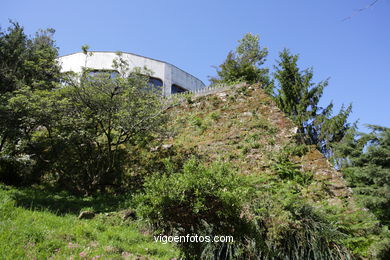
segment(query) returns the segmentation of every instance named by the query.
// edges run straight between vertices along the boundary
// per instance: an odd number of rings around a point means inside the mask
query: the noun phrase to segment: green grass
[[[140,224],[134,221],[122,220],[120,213],[113,213],[108,216],[101,214],[90,220],[79,220],[76,215],[70,214],[59,216],[47,210],[38,211],[15,206],[15,201],[11,197],[13,191],[8,191],[0,186],[0,259],[63,259],[73,257],[73,259],[91,259],[99,257],[105,259],[109,258],[118,259],[124,258],[131,259],[142,256],[152,259],[170,259],[179,256],[179,251],[173,245],[156,243],[151,236],[140,232]]]
[[[115,211],[127,209],[131,207],[131,194],[117,195],[108,194],[89,196],[76,196],[64,191],[57,191],[43,187],[37,186],[35,187],[12,189],[8,188],[7,194],[15,201],[16,205],[27,209],[38,210],[44,210],[49,211],[57,215],[73,214],[77,215],[82,210],[87,209],[97,213]]]

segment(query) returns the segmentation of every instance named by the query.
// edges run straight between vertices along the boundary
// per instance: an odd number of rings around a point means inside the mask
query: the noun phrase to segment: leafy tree
[[[34,38],[28,38],[25,34],[23,28],[17,23],[13,23],[6,32],[0,32],[0,88],[2,109],[1,111],[2,129],[1,133],[2,139],[1,143],[5,144],[6,139],[11,139],[11,133],[16,131],[15,126],[11,123],[17,123],[17,115],[12,114],[7,108],[7,102],[10,97],[14,96],[17,91],[23,88],[28,88],[29,90],[44,89],[52,89],[56,83],[60,81],[60,68],[57,63],[58,51],[52,38],[54,29],[42,30],[37,33]]]
[[[50,91],[44,90],[36,91],[32,94],[28,93],[21,93],[10,100],[15,112],[25,115],[28,129],[25,141],[27,154],[33,154],[32,158],[36,163],[30,179],[37,181],[44,180],[66,190],[87,194],[101,190],[117,190],[121,188],[126,168],[128,153],[132,146],[148,136],[158,132],[164,120],[161,96],[148,90],[148,78],[137,71],[131,73],[126,69],[117,67],[118,70],[125,73],[115,76],[110,72],[91,73],[87,70],[80,75],[70,75],[65,85],[61,85]],[[41,111],[48,113],[46,117]]]
[[[53,88],[60,79],[60,68],[56,60],[58,56],[58,50],[52,37],[56,31],[53,29],[41,30],[35,34],[35,36],[31,38],[24,34],[24,29],[17,23],[11,21],[11,26],[5,31],[0,31],[0,92],[3,94],[15,91],[24,85],[26,85],[33,89],[48,89]]]
[[[54,33],[54,29],[41,30],[33,37],[28,37],[24,32],[23,28],[17,23],[11,21],[11,26],[5,31],[0,31],[0,179],[9,183],[17,183],[17,172],[21,172],[27,161],[21,148],[20,142],[26,136],[26,123],[24,115],[12,109],[9,101],[21,92],[31,94],[35,91],[42,90],[51,90],[61,79],[60,68],[57,63],[58,50],[52,37]]]
[[[349,127],[347,120],[352,108],[351,105],[346,108],[343,106],[338,114],[332,117],[333,104],[331,103],[324,108],[319,106],[319,102],[322,96],[324,88],[328,85],[328,80],[322,81],[316,84],[312,82],[313,76],[313,69],[300,70],[297,65],[298,55],[294,55],[290,54],[289,50],[285,49],[280,54],[280,59],[276,68],[275,77],[277,84],[275,98],[279,108],[287,114],[295,123],[298,127],[297,133],[301,142],[309,144],[316,144],[324,154],[329,155],[333,144],[340,141]]]
[[[91,75],[85,73],[80,82],[76,81],[71,84],[69,91],[66,95],[70,102],[70,109],[66,117],[72,125],[69,134],[77,133],[82,136],[81,142],[90,146],[89,150],[96,153],[95,158],[91,160],[91,164],[80,165],[80,169],[85,169],[85,176],[93,176],[85,184],[94,184],[88,189],[93,191],[102,185],[119,185],[124,171],[124,156],[128,146],[151,134],[161,130],[160,127],[164,121],[163,110],[163,104],[161,96],[148,90],[148,77],[143,75],[138,70],[128,75],[122,74],[112,78],[110,72]],[[84,149],[79,148],[82,153],[78,155],[81,159],[84,155]],[[127,69],[117,68],[122,72]]]
[[[9,39],[18,39],[21,50],[19,56],[10,58],[10,63],[3,63],[2,72],[1,133],[1,157],[0,164],[1,180],[9,184],[21,184],[42,183],[53,184],[61,188],[86,194],[101,190],[120,188],[126,168],[126,156],[133,145],[150,135],[158,132],[164,120],[162,96],[149,90],[148,78],[141,69],[131,72],[120,57],[115,61],[114,67],[121,73],[119,75],[108,72],[92,73],[86,67],[84,73],[77,75],[73,74],[61,75],[56,61],[57,53],[52,36],[53,31],[42,32],[32,39],[25,36],[21,27],[14,23],[8,34],[3,34],[1,49],[5,57],[11,53]],[[88,47],[84,47],[85,51],[88,57]],[[17,63],[11,64],[12,58]]]
[[[390,226],[390,134],[390,128],[374,125],[369,125],[371,133],[357,133],[355,129],[351,129],[342,141],[337,147],[335,154],[339,166],[344,174],[349,186],[352,187],[358,199],[364,206],[372,211],[384,225]]]
[[[238,45],[235,52],[230,51],[228,54],[226,59],[223,64],[219,65],[220,70],[217,69],[218,78],[210,78],[212,84],[221,83],[219,82],[228,83],[242,81],[250,83],[269,83],[268,74],[268,69],[260,67],[262,66],[269,51],[265,48],[261,48],[259,41],[259,36],[247,32],[242,39],[238,41]]]

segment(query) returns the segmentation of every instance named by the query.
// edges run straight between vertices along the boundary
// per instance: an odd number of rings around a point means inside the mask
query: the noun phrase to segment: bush
[[[189,234],[226,235],[232,235],[236,241],[245,234],[249,227],[248,222],[241,214],[245,198],[248,193],[248,189],[245,185],[245,180],[241,177],[227,165],[222,163],[216,163],[208,167],[200,164],[192,159],[185,163],[182,171],[178,173],[169,172],[161,176],[155,175],[147,179],[145,183],[145,193],[138,197],[138,214],[149,220],[156,230],[168,235],[176,234],[183,235]],[[183,246],[183,251],[187,258],[199,257],[205,248],[205,244],[195,243],[190,243]],[[226,246],[218,249],[226,254]]]

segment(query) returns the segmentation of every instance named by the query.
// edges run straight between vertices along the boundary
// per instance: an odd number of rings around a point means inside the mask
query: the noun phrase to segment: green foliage
[[[259,67],[263,64],[268,53],[267,48],[261,48],[259,41],[259,36],[247,32],[242,39],[238,41],[238,45],[235,52],[229,52],[226,59],[223,64],[219,65],[220,70],[217,70],[218,78],[210,78],[211,84],[226,83],[230,84],[239,81],[243,81],[249,83],[258,83],[269,84],[268,69]]]
[[[278,187],[280,191],[273,195],[269,194],[261,201],[257,200],[257,221],[263,224],[265,227],[267,250],[262,249],[261,247],[254,250],[260,258],[265,259],[351,259],[352,255],[348,250],[341,242],[343,235],[338,229],[314,208],[300,200],[300,196],[288,185],[281,186],[276,184],[273,191]]]
[[[206,129],[207,129],[208,125],[206,121],[202,118],[196,115],[194,115],[189,118],[189,122],[192,127],[200,133],[198,134],[203,134]]]
[[[66,108],[66,124],[62,130],[62,135],[67,134],[67,144],[77,133],[78,139],[73,145],[78,147],[74,154],[79,162],[86,156],[92,156],[89,163],[82,162],[77,169],[83,171],[79,175],[89,177],[81,182],[84,187],[88,184],[93,184],[86,191],[95,191],[103,185],[107,186],[120,185],[125,163],[125,158],[128,148],[149,135],[157,132],[164,121],[161,98],[158,94],[148,90],[149,86],[146,77],[136,71],[129,76],[123,75],[113,78],[107,72],[91,76],[85,73],[80,83],[76,80],[67,88],[64,96],[69,100],[69,104]],[[74,174],[64,173],[73,179]],[[117,68],[121,71],[127,69]]]
[[[218,111],[214,111],[212,112],[208,115],[212,120],[217,121],[221,116],[220,112]]]
[[[376,217],[368,210],[352,210],[346,206],[338,205],[340,206],[330,205],[322,202],[321,204],[317,206],[322,215],[330,222],[334,223],[335,227],[346,234],[342,239],[343,243],[356,255],[369,259],[388,259],[390,252],[389,247],[390,237],[390,233],[387,227],[380,226]]]
[[[24,152],[25,145],[23,141],[30,136],[31,129],[37,126],[35,120],[26,118],[27,109],[24,111],[15,110],[11,101],[22,93],[29,92],[32,96],[34,92],[46,92],[51,90],[61,81],[60,68],[56,60],[58,56],[58,51],[52,38],[54,31],[53,29],[41,30],[33,37],[28,37],[24,32],[23,28],[17,23],[11,22],[11,26],[5,31],[0,31],[0,180],[10,184],[19,184],[24,182],[19,178],[21,174],[30,173],[34,162],[30,160],[30,155]],[[38,120],[42,120],[41,116],[46,112],[42,106]]]
[[[155,173],[159,173],[162,174],[168,171],[171,172],[177,172],[181,170],[186,161],[187,161],[191,158],[196,158],[201,159],[196,150],[192,149],[185,149],[177,145],[165,148],[157,143],[159,141],[142,145],[138,145],[131,150],[128,159],[127,157],[128,166],[126,170],[126,174],[123,186],[128,191],[139,191],[144,189],[144,184],[145,178],[149,177]]]
[[[384,225],[390,226],[390,134],[390,128],[372,125],[370,125],[371,133],[361,133],[357,134],[355,130],[351,130],[336,149],[335,157],[338,167],[340,167],[344,174],[349,186],[353,188],[355,195],[362,205],[372,211]]]
[[[303,172],[300,170],[300,166],[295,163],[291,162],[288,158],[283,156],[279,156],[276,160],[272,166],[272,169],[278,174],[281,179],[286,180],[292,180],[301,185],[309,185],[313,178],[312,174],[307,172]]]
[[[120,190],[123,183],[123,179],[126,169],[126,158],[131,147],[152,135],[159,132],[164,121],[162,100],[159,94],[149,90],[148,79],[138,70],[131,73],[119,60],[116,68],[121,72],[125,72],[114,78],[110,77],[109,73],[101,73],[93,74],[85,73],[80,76],[68,75],[64,84],[46,89],[33,88],[29,85],[22,85],[11,93],[6,100],[7,109],[12,115],[17,115],[18,123],[17,128],[18,138],[14,139],[2,151],[4,155],[0,159],[1,180],[9,184],[28,185],[32,183],[42,183],[56,186],[66,190],[87,194],[94,192]],[[5,135],[3,140],[9,137]]]
[[[240,207],[245,190],[240,188],[241,178],[237,175],[225,165],[221,163],[216,163],[209,167],[206,167],[191,159],[183,166],[183,170],[179,173],[171,172],[161,175],[158,174],[148,178],[145,184],[145,194],[139,197],[140,203],[139,209],[143,216],[147,217],[159,228],[172,232],[172,224],[177,224],[176,229],[182,228],[188,232],[197,228],[202,225],[202,220],[211,223],[213,219],[218,219],[215,223],[220,223],[222,231],[224,225],[228,224],[228,220],[234,217]]]
[[[297,136],[301,143],[314,144],[326,155],[330,157],[333,144],[339,142],[343,137],[350,126],[346,121],[352,109],[351,105],[346,108],[342,107],[339,113],[332,117],[332,113],[333,103],[322,109],[319,104],[324,89],[328,84],[328,79],[317,84],[312,82],[313,76],[313,69],[308,69],[300,71],[297,64],[298,59],[298,55],[293,55],[286,49],[280,53],[280,59],[276,68],[275,78],[278,83],[275,96],[276,101],[280,109],[286,113],[294,122],[298,127]]]
[[[284,147],[284,152],[289,156],[296,156],[301,157],[305,155],[309,151],[309,147],[307,145],[303,144],[291,144]]]
[[[15,22],[11,22],[11,26],[5,31],[0,31],[0,55],[1,59],[0,66],[0,94],[11,93],[24,85],[27,85],[35,89],[51,89],[59,80],[59,66],[56,61],[58,54],[58,50],[53,39],[54,29],[41,30],[36,33],[34,37],[29,37],[25,34],[22,26]]]
[[[240,176],[226,164],[216,163],[210,166],[206,167],[191,159],[184,166],[183,170],[179,173],[169,172],[163,175],[159,174],[149,178],[145,184],[145,193],[137,197],[138,213],[153,225],[157,233],[183,235],[189,234],[208,235],[230,235],[234,237],[234,243],[217,244],[203,243],[180,244],[186,258],[197,259],[201,257],[205,259],[221,258],[228,259],[252,259],[256,258],[267,259],[281,258],[292,259],[306,259],[310,258],[327,259],[338,259],[351,256],[343,246],[340,241],[342,233],[335,229],[332,224],[302,200],[296,188],[296,182],[301,180],[293,177],[291,181],[283,182],[274,180],[268,175]],[[301,174],[293,170],[295,175]]]
[[[245,221],[239,217],[243,201],[247,192],[246,188],[243,184],[243,179],[225,165],[220,163],[216,163],[209,167],[199,164],[194,160],[190,160],[184,166],[182,172],[177,173],[169,172],[163,175],[156,175],[149,178],[145,184],[145,193],[138,198],[139,203],[138,212],[152,223],[155,228],[167,234],[179,234],[184,235],[193,233],[200,234],[204,234],[206,227],[212,228],[210,235],[234,235],[240,233],[244,233],[247,228]],[[192,243],[186,245],[182,245],[186,257],[199,257],[202,251],[202,244]]]

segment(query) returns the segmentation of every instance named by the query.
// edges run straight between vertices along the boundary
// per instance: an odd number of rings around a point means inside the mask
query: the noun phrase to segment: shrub
[[[208,167],[200,164],[192,159],[185,164],[181,172],[161,175],[155,175],[147,179],[145,183],[145,193],[138,197],[138,214],[149,220],[155,229],[166,234],[176,234],[183,235],[196,233],[198,235],[207,233],[207,235],[233,235],[235,240],[240,239],[245,234],[249,227],[248,222],[242,215],[243,201],[247,194],[248,190],[245,184],[245,180],[241,177],[227,165],[222,163],[216,163]],[[200,257],[205,245],[194,243],[183,245],[183,251],[187,258],[196,257]],[[220,251],[226,253],[226,247],[217,249]]]
[[[276,159],[271,168],[272,168],[277,175],[283,180],[289,180],[305,186],[311,183],[311,182],[313,178],[313,174],[310,172],[302,172],[299,165],[289,160],[286,154],[280,154]]]

